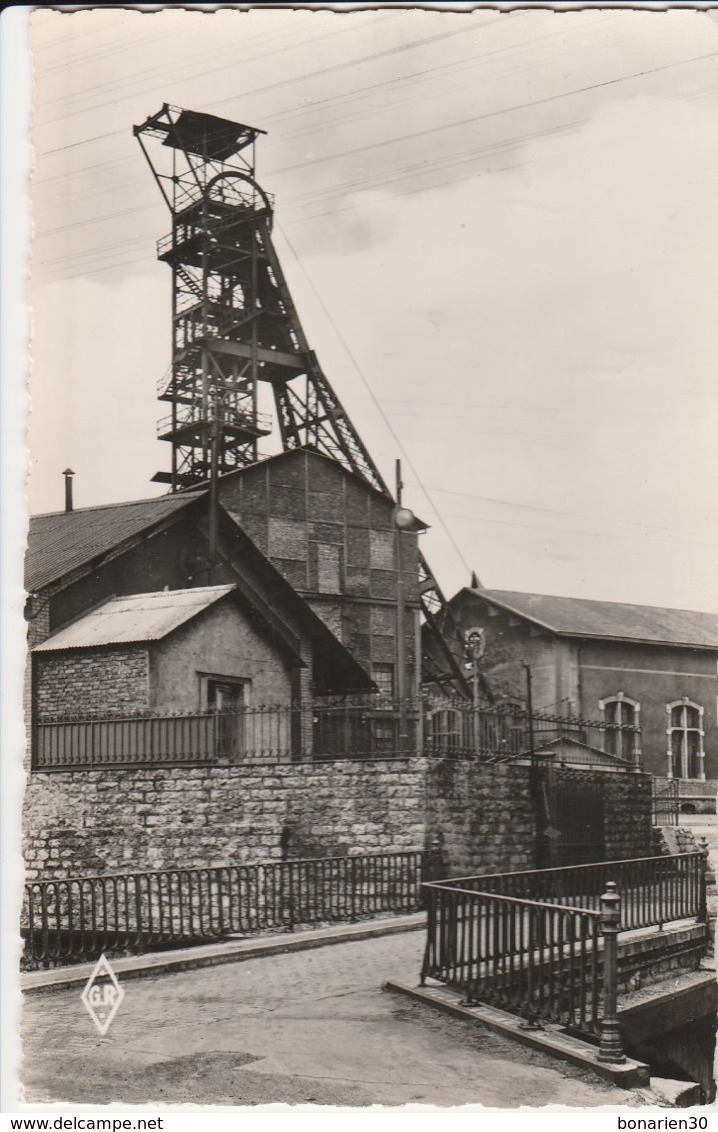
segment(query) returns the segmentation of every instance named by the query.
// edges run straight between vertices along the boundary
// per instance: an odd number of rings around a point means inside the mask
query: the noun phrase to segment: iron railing
[[[265,413],[256,413],[229,406],[218,406],[215,410],[207,408],[200,403],[186,407],[174,417],[171,413],[158,420],[156,427],[158,437],[186,427],[194,426],[198,428],[209,427],[215,418],[221,425],[231,428],[256,430],[265,433],[271,431],[271,417]]]
[[[455,888],[450,884],[425,886],[428,913],[427,943],[421,975],[422,984],[428,977],[462,988],[469,1003],[484,1003],[521,1015],[530,1021],[547,1019],[590,1032],[597,1029],[602,971],[599,943],[600,912]]]
[[[528,713],[517,707],[477,707],[461,702],[400,701],[382,696],[322,697],[306,703],[251,705],[237,710],[155,715],[149,714],[38,718],[33,729],[33,766],[38,770],[109,766],[127,766],[225,762],[275,762],[312,759],[353,758],[403,758],[421,754],[431,757],[503,761],[526,756],[539,749],[553,751],[560,762],[604,765],[624,771],[636,767],[605,752],[617,728],[596,722]]]
[[[679,822],[680,800],[678,779],[663,781],[652,777],[652,820],[654,825],[664,825],[677,826]]]
[[[420,714],[416,704],[400,706],[377,698],[367,703],[348,698],[303,704],[253,706],[233,711],[213,711],[156,716],[141,714],[129,717],[67,718],[40,720],[34,726],[34,768],[40,770],[64,769],[69,767],[159,765],[221,762],[260,763],[326,758],[400,758],[418,754]]]
[[[640,752],[640,728],[569,716],[558,716],[539,711],[529,713],[522,705],[510,704],[487,707],[475,707],[461,700],[425,703],[425,744],[428,752],[435,751],[445,757],[482,757],[486,759],[514,758],[540,751],[547,751],[555,755],[557,763],[603,766],[610,766],[617,769],[638,768]],[[620,749],[627,757],[616,754]]]
[[[92,959],[105,952],[135,952],[218,940],[234,935],[292,928],[296,926],[364,918],[387,912],[413,912],[421,907],[422,851],[389,853],[189,869],[175,868],[146,872],[80,877],[30,882],[25,885],[22,924],[25,945],[23,965],[27,970]]]
[[[615,882],[621,894],[621,915],[620,928],[624,931],[662,925],[669,922],[699,916],[703,891],[704,854],[699,852],[602,862],[590,864],[450,879],[451,887],[460,890],[471,890],[523,900],[545,902],[599,911],[601,898],[609,881]]]
[[[691,918],[706,921],[705,852],[672,856],[597,863],[592,865],[460,878],[422,884],[428,915],[426,948],[421,973],[422,984],[429,977],[464,990],[468,1002],[489,1004],[523,1016],[531,1023],[540,1019],[559,1023],[587,1034],[600,1034],[602,1043],[615,1042],[615,1017],[604,1034],[606,993],[615,998],[617,982],[617,954],[614,948],[616,933]]]

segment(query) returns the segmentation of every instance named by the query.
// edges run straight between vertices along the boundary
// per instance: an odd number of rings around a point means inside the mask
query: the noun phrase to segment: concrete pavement
[[[26,997],[24,1009],[24,1082],[26,1102],[35,1102],[239,1105],[282,1102],[349,1106],[415,1104],[448,1105],[478,1104],[497,1109],[559,1105],[581,1107],[641,1105],[646,1098],[601,1083],[583,1073],[468,1024],[380,990],[384,979],[416,981],[423,943],[421,933],[412,932],[176,973],[138,977],[124,984],[125,998],[105,1038],[99,1036],[81,1003],[77,987]]]

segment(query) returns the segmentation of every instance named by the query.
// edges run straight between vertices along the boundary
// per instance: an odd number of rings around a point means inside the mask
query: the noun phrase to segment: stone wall
[[[507,765],[483,766],[459,760],[427,764],[427,836],[434,844],[437,861],[433,868],[448,877],[533,868],[537,846],[535,812],[528,767]],[[655,852],[652,831],[650,778],[646,775],[563,770],[555,767],[550,772],[555,782],[567,781],[573,776],[579,776],[579,781],[594,784],[603,795],[605,858],[614,860],[648,856]],[[560,839],[554,847],[555,864],[560,863]]]
[[[609,774],[597,772],[591,774],[591,778],[601,784],[604,799],[606,860],[627,859],[652,855],[653,851],[651,788],[651,775],[641,773],[621,774]],[[560,775],[562,770],[558,769],[555,773]]]
[[[470,761],[411,758],[367,761],[337,760],[313,763],[34,773],[29,777],[25,802],[26,859],[29,879],[182,865],[186,867],[408,849],[430,848],[432,877],[533,868],[536,831],[528,766],[488,765]],[[610,859],[651,855],[650,790],[643,775],[597,775],[605,792],[606,854]]]
[[[466,760],[445,760],[440,762],[429,762],[427,770],[427,824],[432,847],[438,859],[432,866],[432,872],[450,876],[470,875],[488,872],[514,871],[532,868],[535,845],[535,823],[528,767],[503,765],[485,766]]]
[[[344,760],[325,763],[230,767],[36,773],[29,778],[25,797],[25,831],[27,879],[183,865],[187,867],[391,850],[422,848],[425,834],[424,759],[362,762]]]
[[[92,714],[99,712],[115,715],[147,709],[149,704],[149,665],[147,648],[142,645],[82,651],[35,653],[34,658],[34,678],[37,719],[41,721],[70,713]]]

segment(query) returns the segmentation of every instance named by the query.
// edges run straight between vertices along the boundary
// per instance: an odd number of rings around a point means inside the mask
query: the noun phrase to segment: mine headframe
[[[134,130],[172,216],[172,230],[158,242],[158,259],[169,264],[173,274],[171,371],[158,391],[171,410],[159,423],[159,436],[172,444],[172,468],[153,477],[176,491],[208,480],[214,452],[220,474],[257,461],[259,439],[271,432],[271,420],[257,411],[259,382],[272,386],[283,448],[310,445],[357,470],[376,487],[382,487],[373,465],[307,343],[272,242],[272,200],[255,181],[255,141],[263,131],[207,114],[166,106]]]
[[[259,460],[258,440],[272,431],[272,421],[258,410],[258,392],[261,381],[271,386],[283,450],[307,446],[333,458],[391,498],[382,477],[310,349],[272,241],[273,200],[255,180],[255,143],[262,130],[212,115],[165,105],[134,131],[171,215],[171,230],[157,243],[158,258],[172,268],[172,367],[157,392],[170,410],[159,423],[158,436],[172,444],[171,470],[158,472],[153,478],[178,492]],[[441,592],[422,556],[420,587],[423,612],[441,659],[433,661],[431,679],[467,697],[471,692],[462,670],[463,641]]]

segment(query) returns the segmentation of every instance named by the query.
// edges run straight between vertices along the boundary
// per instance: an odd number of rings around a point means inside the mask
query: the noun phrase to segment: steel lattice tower
[[[169,484],[172,491],[185,489],[258,460],[258,439],[271,431],[271,422],[257,411],[259,382],[267,382],[272,388],[283,449],[309,446],[339,461],[389,497],[387,486],[309,347],[272,242],[273,202],[255,180],[255,143],[262,130],[211,115],[165,105],[134,131],[172,216],[172,229],[158,244],[158,258],[172,267],[172,360],[170,376],[160,384],[159,396],[172,410],[159,424],[159,437],[172,443],[172,471],[156,473],[153,480]],[[426,675],[465,695],[469,690],[461,667],[462,643],[440,589],[422,556],[420,586],[423,611],[445,661]]]

